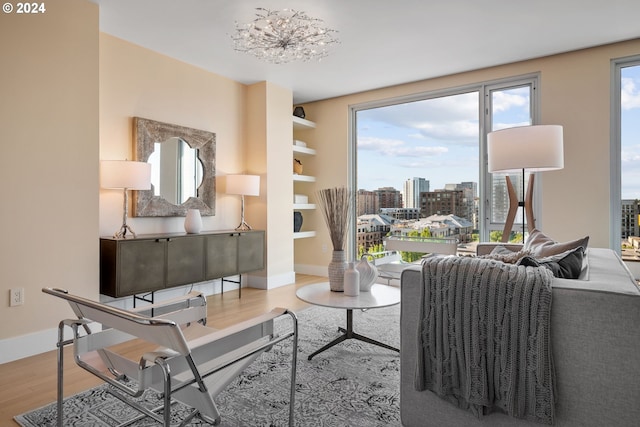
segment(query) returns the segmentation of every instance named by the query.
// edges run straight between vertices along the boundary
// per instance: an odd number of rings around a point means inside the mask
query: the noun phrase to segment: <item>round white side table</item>
[[[323,282],[305,286],[298,289],[295,295],[301,300],[313,305],[342,309],[346,309],[346,328],[338,328],[343,334],[307,357],[309,361],[316,355],[326,350],[347,339],[355,339],[395,351],[399,353],[399,349],[354,332],[353,329],[353,309],[371,309],[391,306],[400,303],[400,289],[386,285],[378,284],[374,284],[369,292],[362,292],[357,296],[346,296],[344,293],[331,291],[328,282]]]

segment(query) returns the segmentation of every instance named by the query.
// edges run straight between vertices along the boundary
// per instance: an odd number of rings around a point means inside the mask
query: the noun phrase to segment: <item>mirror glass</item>
[[[177,205],[184,203],[191,197],[197,197],[197,191],[202,181],[203,168],[199,158],[197,149],[193,149],[183,140],[173,136],[164,142],[154,142],[154,150],[147,162],[151,164],[151,181],[155,196],[162,197],[170,203]]]
[[[185,216],[188,209],[198,209],[203,216],[215,215],[215,133],[141,118],[133,117],[134,140],[136,147],[136,160],[152,163],[152,189],[133,191],[134,201],[133,215],[137,217],[160,217]]]

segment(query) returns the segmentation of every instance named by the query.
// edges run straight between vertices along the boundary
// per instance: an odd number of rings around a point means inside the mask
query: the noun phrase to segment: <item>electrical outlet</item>
[[[327,252],[327,246],[326,244],[322,244],[322,251],[323,253]]]
[[[24,292],[25,294],[24,288],[12,288],[14,289],[10,289],[10,306],[19,306],[24,304]]]

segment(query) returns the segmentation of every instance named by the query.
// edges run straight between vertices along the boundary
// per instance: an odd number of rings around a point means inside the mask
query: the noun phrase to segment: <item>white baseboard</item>
[[[19,336],[0,340],[0,347],[2,350],[0,353],[0,364],[9,362],[30,356],[50,351],[56,349],[57,337],[57,328],[53,328]]]
[[[287,285],[295,284],[295,271],[285,273],[278,275],[274,275],[266,277],[265,276],[249,275],[245,276],[247,280],[247,286],[254,288],[267,290]]]
[[[0,340],[0,346],[3,350],[0,354],[0,364],[6,363],[27,357],[55,350],[57,349],[58,333],[58,328],[53,328],[6,339]],[[96,323],[89,324],[90,329],[94,331],[99,329],[100,325]],[[65,327],[65,339],[71,339],[71,330]]]
[[[318,276],[323,277],[327,277],[328,273],[327,266],[312,265],[300,264],[294,264],[294,268],[297,273]]]

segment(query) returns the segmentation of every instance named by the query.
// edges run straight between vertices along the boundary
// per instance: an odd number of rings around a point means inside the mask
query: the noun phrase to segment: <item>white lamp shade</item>
[[[144,162],[117,160],[108,160],[100,162],[100,181],[103,188],[139,190],[149,190],[151,187],[151,164]]]
[[[559,125],[534,125],[509,128],[492,132],[487,135],[488,169],[489,173],[500,172],[516,172],[525,169],[532,172],[555,170],[564,168],[563,143],[563,128]]]
[[[226,194],[233,194],[249,196],[258,196],[260,188],[260,176],[256,175],[228,175],[226,178]]]

